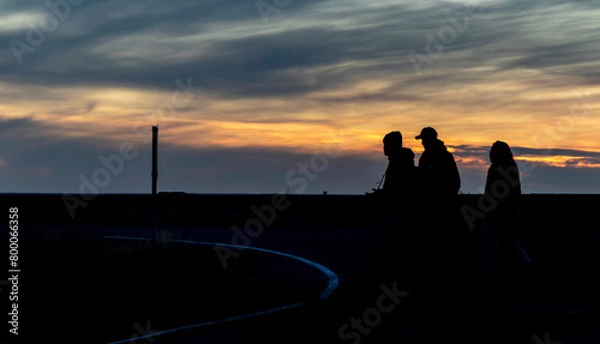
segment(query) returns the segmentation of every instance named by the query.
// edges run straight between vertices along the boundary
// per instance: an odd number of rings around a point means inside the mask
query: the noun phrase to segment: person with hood
[[[380,192],[380,209],[383,213],[384,232],[382,254],[383,263],[381,267],[391,273],[394,281],[398,281],[402,287],[406,288],[408,275],[406,262],[408,257],[409,240],[413,212],[411,206],[414,201],[415,170],[414,159],[415,155],[410,148],[402,147],[403,142],[402,135],[399,131],[391,131],[383,137],[383,151],[388,160],[388,164],[384,175],[383,186]]]
[[[383,190],[389,197],[394,198],[396,202],[404,204],[412,201],[412,196],[414,185],[414,175],[415,171],[414,158],[414,153],[410,148],[402,147],[403,141],[402,134],[398,131],[392,131],[384,136],[383,141],[383,148],[384,154],[388,159],[388,165],[384,177]]]

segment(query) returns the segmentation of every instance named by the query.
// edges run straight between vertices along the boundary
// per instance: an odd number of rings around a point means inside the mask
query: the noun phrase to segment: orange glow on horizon
[[[586,161],[587,157],[567,156],[521,156],[514,159],[519,160],[543,164],[548,166],[565,168],[563,167],[594,168],[600,168],[600,162],[594,163]]]
[[[503,106],[492,106],[484,104],[463,105],[469,95],[463,90],[440,90],[433,99],[444,103],[400,101],[352,101],[353,97],[381,94],[392,83],[367,80],[344,89],[335,89],[294,98],[259,98],[221,99],[203,91],[183,107],[172,106],[171,97],[176,88],[166,91],[110,87],[79,87],[56,89],[37,87],[19,89],[0,82],[0,89],[15,100],[0,104],[0,113],[4,119],[27,119],[44,126],[44,130],[34,134],[65,138],[72,137],[121,141],[130,140],[141,142],[145,135],[150,136],[150,127],[159,123],[161,143],[200,149],[258,147],[318,155],[326,146],[334,144],[343,147],[344,154],[381,155],[384,135],[397,129],[403,133],[405,147],[411,148],[418,156],[423,150],[420,140],[413,139],[423,126],[433,126],[439,132],[439,137],[454,154],[460,153],[453,146],[462,145],[488,147],[496,140],[506,141],[512,148],[517,146],[541,149],[557,148],[593,151],[600,147],[596,129],[600,127],[600,116],[592,116],[599,104],[596,100],[599,89],[573,89],[570,93],[578,94],[591,93],[581,99],[560,93],[526,93],[521,96],[523,101]],[[523,160],[534,160],[557,166],[598,167],[580,158],[549,156],[545,157],[518,157]],[[46,94],[35,103],[18,95],[33,92]],[[497,87],[487,86],[477,91],[499,92]],[[172,114],[158,109],[170,106],[175,110]],[[509,90],[518,91],[518,85],[511,81]],[[570,109],[576,114],[564,121]],[[463,158],[463,162],[482,163]],[[31,136],[33,132],[27,132],[23,135]],[[565,122],[572,127],[565,128]]]

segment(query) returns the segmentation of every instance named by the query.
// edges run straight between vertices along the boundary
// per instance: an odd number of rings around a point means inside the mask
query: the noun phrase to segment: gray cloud
[[[261,32],[265,27],[254,5],[241,1],[198,2],[180,0],[172,2],[147,1],[143,3],[118,3],[110,1],[90,1],[73,8],[71,15],[30,54],[23,54],[24,62],[21,66],[14,61],[0,70],[6,81],[42,85],[122,85],[146,88],[169,88],[171,80],[184,75],[194,76],[210,87],[208,91],[222,97],[299,95],[307,92],[335,87],[364,78],[408,78],[407,83],[418,80],[420,85],[464,83],[482,77],[477,73],[462,75],[448,72],[422,77],[416,77],[406,54],[410,49],[423,54],[428,41],[424,32],[435,33],[442,27],[450,24],[446,16],[457,16],[464,8],[450,3],[416,9],[409,3],[399,3],[384,9],[351,7],[337,3],[338,13],[356,21],[353,26],[328,24],[326,15],[333,15],[335,11],[321,13],[311,8],[323,2],[293,2],[282,10],[294,18],[306,20],[313,25],[297,26],[290,21],[277,24],[281,31]],[[529,27],[526,13],[513,11],[510,6],[516,3],[523,7],[522,1],[514,1],[504,6],[492,6],[470,20],[465,32],[447,47],[431,67],[436,71],[488,64],[499,58],[515,57],[511,61],[498,66],[504,69],[535,68],[550,68],[556,65],[573,67],[560,73],[572,73],[583,79],[594,78],[578,64],[597,61],[598,39],[588,34],[577,36],[576,28],[569,29],[573,34],[568,42],[560,41],[530,46],[517,44]],[[235,35],[213,36],[221,28],[246,25],[258,29],[255,35],[247,34],[237,39]],[[563,16],[559,3],[549,4],[529,4],[528,11],[543,8],[549,11],[554,6],[557,10],[547,15]],[[203,35],[202,48],[194,48],[194,44],[175,41],[190,35]],[[32,9],[44,12],[43,3],[33,2],[25,4],[10,4],[22,10]],[[317,78],[317,83],[307,83],[307,73],[315,67],[326,68]],[[106,53],[118,53],[127,49],[142,49],[135,57],[112,57]],[[13,37],[25,42],[25,32],[2,34],[0,40],[7,42]],[[116,44],[122,37],[131,37],[131,46]],[[457,52],[469,53],[468,60],[450,57]],[[5,56],[13,55],[7,43],[2,49]],[[137,46],[136,40],[149,39],[147,46]],[[109,51],[97,52],[98,46],[106,46]],[[348,64],[341,71],[335,67],[342,63]],[[169,37],[152,41],[150,37]]]

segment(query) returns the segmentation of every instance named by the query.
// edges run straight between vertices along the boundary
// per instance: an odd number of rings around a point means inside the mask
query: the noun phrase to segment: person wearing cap
[[[423,177],[422,184],[422,190],[427,198],[434,197],[440,200],[447,201],[453,199],[458,193],[460,189],[461,183],[460,175],[453,155],[447,149],[443,141],[439,140],[437,131],[431,127],[424,127],[419,134],[414,139],[421,140],[424,150],[419,159],[418,167]]]
[[[461,185],[460,175],[453,155],[448,150],[443,141],[439,140],[437,131],[431,127],[425,127],[414,139],[421,140],[424,150],[419,158],[418,169],[418,187],[416,200],[420,205],[416,212],[418,218],[419,230],[418,236],[420,261],[424,264],[423,275],[420,279],[426,288],[433,288],[445,279],[452,278],[451,273],[456,263],[453,259],[456,245],[451,244],[454,220],[457,212],[455,200]]]

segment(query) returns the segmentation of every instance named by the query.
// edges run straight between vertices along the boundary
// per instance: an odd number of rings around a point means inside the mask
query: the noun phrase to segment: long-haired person
[[[529,257],[520,244],[518,238],[519,227],[521,222],[521,216],[519,204],[521,193],[521,185],[519,171],[508,143],[501,141],[495,141],[492,146],[489,153],[491,164],[488,170],[485,189],[486,199],[492,200],[494,207],[487,215],[484,221],[483,235],[482,270],[485,276],[491,276],[497,250],[500,246],[507,249],[530,270],[533,265]]]

